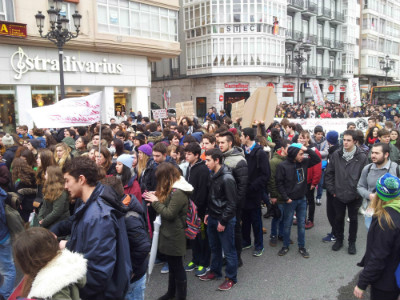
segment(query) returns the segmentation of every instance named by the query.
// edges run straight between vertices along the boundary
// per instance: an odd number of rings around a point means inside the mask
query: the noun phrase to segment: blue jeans
[[[144,300],[145,295],[146,283],[146,274],[144,274],[140,279],[130,284],[128,291],[125,297],[125,300]]]
[[[16,272],[13,260],[11,239],[10,237],[2,244],[0,244],[0,272],[4,277],[4,282],[0,289],[0,295],[7,299],[11,294],[13,290],[16,276]]]
[[[284,204],[277,204],[278,207],[281,212],[281,217],[277,219],[275,218],[272,219],[271,224],[271,233],[270,237],[277,236],[282,236],[283,238],[284,230],[284,224],[283,220],[284,214]]]
[[[325,169],[323,169],[321,173],[321,178],[319,184],[318,182],[317,194],[316,198],[319,199],[323,198],[322,197],[323,191],[324,177],[325,173]]]
[[[228,223],[225,228],[224,232],[218,232],[217,229],[219,221],[216,219],[209,216],[208,219],[208,225],[207,230],[211,252],[211,263],[210,270],[215,273],[217,277],[222,277],[222,262],[223,264],[222,251],[223,251],[225,256],[226,262],[226,267],[225,269],[226,277],[237,283],[237,274],[238,262],[237,255],[235,247],[235,229],[236,217],[233,217]]]
[[[251,245],[251,228],[253,228],[254,242],[254,246],[255,250],[261,250],[264,248],[263,243],[262,220],[261,207],[253,209],[248,209],[250,210],[244,209],[242,211],[242,228],[243,246]]]
[[[298,239],[298,244],[299,248],[305,247],[305,220],[307,208],[307,202],[304,196],[303,198],[294,200],[290,203],[284,203],[284,238],[283,247],[289,247],[290,241],[290,237],[291,229],[293,221],[294,212],[296,212],[297,219]]]

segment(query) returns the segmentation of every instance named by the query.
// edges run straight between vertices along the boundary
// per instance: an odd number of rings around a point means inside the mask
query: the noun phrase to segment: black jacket
[[[156,174],[156,169],[159,164],[155,162],[153,158],[150,158],[148,162],[147,163],[146,168],[143,174],[140,179],[140,186],[142,190],[142,192],[149,191],[155,191],[157,186],[157,182],[155,172]],[[180,172],[182,175],[182,172],[179,167],[173,159],[169,156],[167,156],[165,162],[168,162],[173,164]]]
[[[325,181],[326,188],[329,193],[336,196],[342,203],[349,203],[360,197],[357,191],[357,186],[362,170],[367,163],[367,156],[357,147],[354,157],[348,162],[343,158],[343,147],[333,153],[329,158],[329,162],[326,170]]]
[[[380,228],[377,217],[373,217],[368,233],[367,240],[367,245],[365,254],[359,266],[364,267],[363,271],[360,274],[358,283],[358,287],[365,290],[369,284],[378,289],[385,291],[396,291],[400,294],[400,290],[397,286],[394,274],[400,262],[400,213],[391,208],[385,208],[393,220],[395,227],[394,229],[390,229],[383,216],[381,221],[384,229]]]
[[[255,146],[249,154],[245,152],[245,157],[247,162],[248,170],[247,189],[246,198],[243,209],[252,209],[257,208],[261,206],[261,202],[263,198],[263,194],[265,190],[270,177],[270,172],[269,159],[266,153],[260,145],[256,144]]]
[[[12,162],[15,156],[16,151],[18,148],[18,146],[13,146],[9,148],[5,151],[5,152],[3,156],[3,160],[4,160],[8,169],[10,170]]]
[[[206,214],[207,214],[216,219],[218,219],[221,225],[226,226],[229,221],[236,215],[237,192],[235,180],[230,170],[226,165],[222,165],[219,171],[211,176],[208,201],[208,205]]]
[[[194,189],[190,199],[194,202],[198,209],[199,218],[204,219],[205,211],[207,206],[208,190],[208,185],[210,176],[210,172],[208,168],[205,164],[205,162],[200,159],[192,166],[189,165],[186,174],[186,181],[192,185]]]
[[[307,169],[319,163],[321,160],[317,154],[309,147],[306,152],[309,156],[308,158],[304,158],[301,163],[294,161],[294,157],[289,157],[284,161],[277,166],[275,180],[277,188],[282,197],[282,200],[286,202],[288,199],[295,200],[302,199],[305,195],[307,190]]]

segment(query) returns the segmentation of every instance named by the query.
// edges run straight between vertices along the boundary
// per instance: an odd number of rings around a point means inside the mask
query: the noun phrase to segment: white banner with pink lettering
[[[322,92],[321,91],[318,80],[312,80],[309,82],[314,100],[316,106],[324,106],[325,104]]]
[[[348,79],[348,86],[347,90],[348,96],[348,101],[350,102],[350,106],[353,107],[359,107],[361,106],[361,102],[359,84],[359,78],[350,78],[352,79]]]
[[[68,98],[60,101],[55,104],[42,107],[33,108],[30,113],[37,128],[60,128],[74,126],[88,126],[99,121],[100,121],[100,113],[102,94],[104,92],[98,92],[87,96],[76,98]]]

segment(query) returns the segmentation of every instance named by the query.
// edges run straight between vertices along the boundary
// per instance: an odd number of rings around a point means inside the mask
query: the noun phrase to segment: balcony
[[[332,39],[331,43],[331,47],[333,51],[343,51],[344,47],[344,43],[341,41],[334,40],[334,42]]]
[[[296,43],[302,40],[303,38],[303,33],[301,31],[291,30],[288,29],[286,32],[286,38],[288,42]]]
[[[300,12],[304,10],[304,0],[288,0],[287,3],[287,11],[290,12],[290,11],[295,12]]]
[[[322,68],[322,77],[329,77],[331,73],[331,70],[328,68]]]
[[[306,76],[309,77],[315,77],[317,74],[317,67],[315,66],[309,66],[307,72]]]
[[[345,22],[344,14],[340,12],[337,11],[335,12],[332,11],[331,21],[329,21],[333,24],[339,24],[339,25]]]
[[[331,46],[331,40],[329,39],[318,38],[317,43],[317,48],[330,48]]]
[[[343,77],[343,70],[341,69],[335,69],[334,72],[334,77],[340,79]]]
[[[304,3],[304,11],[302,13],[303,15],[310,16],[314,16],[316,15],[318,11],[318,7],[317,3],[312,0],[305,0]]]
[[[318,9],[317,18],[321,20],[331,20],[331,9],[324,7],[318,7]]]
[[[317,45],[317,41],[318,39],[316,35],[309,35],[303,38],[303,42],[306,44],[315,45]]]

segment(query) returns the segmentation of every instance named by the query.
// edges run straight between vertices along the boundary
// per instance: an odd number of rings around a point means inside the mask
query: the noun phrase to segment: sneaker
[[[204,275],[211,269],[208,267],[198,266],[197,270],[195,272],[195,276],[199,277]]]
[[[348,222],[350,222],[350,218],[349,217],[345,220]]]
[[[321,206],[322,202],[321,204],[321,199],[320,198],[316,198],[316,204],[317,206]]]
[[[283,256],[287,254],[289,250],[289,248],[287,247],[282,247],[280,251],[278,253],[279,256]]]
[[[338,240],[336,240],[336,241],[332,246],[332,250],[335,251],[339,251],[343,246],[343,242]]]
[[[348,253],[351,255],[355,255],[356,253],[356,247],[355,242],[349,242]]]
[[[263,248],[259,250],[254,250],[253,252],[253,256],[258,257],[262,256],[263,252],[264,252],[264,248]]]
[[[159,265],[164,264],[164,261],[160,260],[161,259],[156,258],[154,265]]]
[[[191,262],[188,263],[184,268],[186,272],[190,272],[196,269],[196,267],[197,267],[195,263],[191,261]]]
[[[226,278],[224,282],[218,287],[219,290],[224,291],[230,290],[235,284],[233,281],[228,278]]]
[[[276,236],[272,236],[271,235],[269,244],[271,247],[275,247],[277,244],[278,238]]]
[[[336,240],[335,236],[331,233],[328,233],[326,237],[322,238],[322,241],[325,242],[332,242],[336,241]]]
[[[298,252],[299,250],[299,252],[303,257],[304,258],[309,258],[309,254],[305,248],[303,247],[304,248],[299,248]]]
[[[210,271],[209,271],[204,275],[199,277],[200,280],[204,281],[208,281],[213,280],[218,278],[216,274],[214,272]]]
[[[243,250],[249,249],[253,246],[250,244],[249,245],[243,246],[242,249]]]
[[[365,215],[365,211],[366,212],[364,208],[362,207],[360,207],[358,211],[358,214],[361,215]]]
[[[168,263],[165,263],[162,268],[161,271],[162,274],[165,274],[169,273],[169,267]]]
[[[314,225],[312,221],[308,220],[305,225],[305,229],[310,229],[314,227]]]

